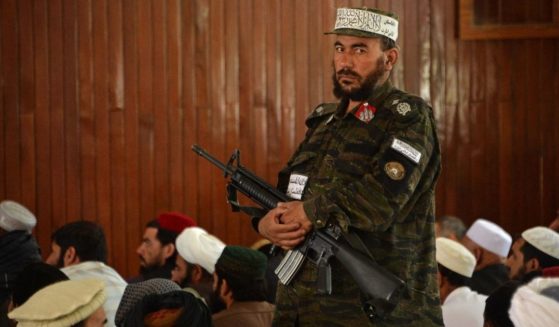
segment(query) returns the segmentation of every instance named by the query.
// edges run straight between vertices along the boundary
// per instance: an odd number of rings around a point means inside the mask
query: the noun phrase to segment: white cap
[[[467,248],[455,241],[442,237],[436,238],[436,261],[443,266],[459,274],[469,278],[472,276],[476,265],[476,260],[472,253]]]
[[[536,248],[554,258],[559,259],[559,233],[556,232],[546,227],[537,226],[529,229],[523,232],[521,236],[529,243]]]
[[[509,316],[515,326],[528,327],[559,326],[559,303],[556,297],[558,292],[559,284],[559,278],[535,278],[529,283],[519,288],[514,294],[511,301],[511,306],[509,310]]]
[[[24,230],[31,233],[36,224],[36,217],[26,208],[20,204],[16,202],[8,200],[0,202],[0,228],[1,228],[9,232],[16,230]]]
[[[466,236],[483,248],[502,257],[507,257],[512,243],[512,237],[502,228],[494,223],[484,219],[477,219],[467,231]]]
[[[208,233],[203,229],[199,227],[188,227],[176,238],[176,247],[178,252],[187,262],[200,265],[207,271],[212,274],[215,270],[215,265],[222,253],[225,247],[224,243],[216,237]]]

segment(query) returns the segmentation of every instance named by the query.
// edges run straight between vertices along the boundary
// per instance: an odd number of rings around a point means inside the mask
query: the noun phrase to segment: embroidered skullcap
[[[559,233],[556,232],[546,227],[537,226],[524,231],[521,235],[524,240],[529,243],[534,247],[548,255],[554,258],[559,259]]]
[[[122,324],[133,307],[143,299],[146,295],[153,294],[165,294],[174,291],[180,290],[179,285],[172,281],[167,279],[155,278],[145,281],[127,285],[124,292],[115,316],[115,323],[117,326]]]
[[[476,220],[468,230],[466,236],[483,248],[502,257],[507,257],[509,252],[512,241],[512,237],[506,231],[496,224],[487,220],[481,218]]]
[[[203,229],[199,227],[192,227],[184,230],[177,238],[176,243],[176,247],[179,254],[185,261],[202,266],[205,270],[211,274],[214,272],[216,263],[221,255],[225,247],[224,243],[216,237],[208,233]]]
[[[55,327],[64,327],[71,326],[86,319],[102,306],[105,301],[105,285],[103,281],[92,279],[86,279],[82,280],[72,280],[62,281],[48,286],[40,290],[32,296],[21,306],[16,308],[8,314],[9,318],[17,321],[20,327],[34,326]]]
[[[472,253],[467,248],[455,241],[442,237],[436,238],[436,261],[443,266],[465,277],[471,278],[476,265],[476,260]]]
[[[22,205],[14,201],[6,200],[0,203],[0,228],[1,228],[9,232],[16,230],[24,230],[31,233],[36,224],[36,218],[32,212]]]
[[[222,270],[228,274],[239,278],[256,279],[263,279],[266,273],[267,261],[267,257],[261,252],[246,247],[238,246],[226,246],[216,264],[216,269]]]
[[[559,326],[559,278],[535,278],[529,283],[519,288],[514,294],[511,303],[509,314],[510,318],[516,327],[532,327],[555,326]]]
[[[196,223],[194,219],[184,214],[177,212],[166,212],[168,213],[163,213],[159,215],[156,219],[160,226],[160,228],[173,232],[177,234],[181,233],[185,228],[189,227],[196,226]]]
[[[396,41],[398,36],[398,17],[396,14],[372,8],[338,8],[336,14],[336,20],[334,29],[330,32],[324,34],[330,34],[347,35],[361,37],[377,37],[384,36]]]

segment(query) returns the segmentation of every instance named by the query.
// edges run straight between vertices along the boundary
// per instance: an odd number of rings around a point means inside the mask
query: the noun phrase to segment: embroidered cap
[[[189,227],[196,226],[196,223],[194,219],[184,214],[177,212],[166,212],[168,213],[163,213],[158,216],[156,220],[159,224],[161,228],[178,234],[182,232],[185,228]]]
[[[18,307],[8,314],[9,318],[18,321],[18,326],[33,326],[60,327],[71,326],[86,319],[102,306],[105,301],[105,284],[102,280],[88,279],[83,280],[72,280],[62,281],[48,286],[40,290],[28,299],[22,306]]]
[[[31,233],[36,224],[36,218],[32,212],[22,205],[14,201],[6,200],[0,203],[0,227],[8,232],[16,230],[24,230]]]
[[[176,239],[176,247],[179,254],[183,259],[190,263],[197,264],[203,267],[207,271],[212,274],[215,270],[215,265],[222,253],[225,247],[224,243],[216,237],[208,233],[203,229],[199,227],[192,227],[184,230]]]
[[[169,279],[155,278],[141,282],[127,285],[124,291],[115,316],[115,324],[118,326],[122,325],[132,308],[146,296],[150,294],[164,294],[175,291],[180,291],[179,285]]]
[[[496,224],[484,219],[477,219],[467,231],[466,236],[483,248],[502,257],[507,257],[512,243],[512,237],[506,231]]]
[[[443,266],[459,274],[469,278],[472,276],[476,265],[476,260],[472,253],[464,246],[457,242],[446,238],[440,237],[436,239],[436,261]]]
[[[259,251],[240,246],[226,246],[216,264],[216,268],[224,271],[228,274],[236,277],[240,279],[250,278],[251,279],[264,279],[267,265],[267,257]]]
[[[525,231],[521,234],[522,238],[539,250],[550,256],[554,258],[559,259],[559,233],[556,232],[546,227],[537,226],[529,229]]]
[[[362,37],[376,37],[385,36],[396,42],[398,35],[398,16],[392,13],[370,8],[338,8],[337,10],[335,26],[333,31],[324,34],[331,34],[346,35]]]

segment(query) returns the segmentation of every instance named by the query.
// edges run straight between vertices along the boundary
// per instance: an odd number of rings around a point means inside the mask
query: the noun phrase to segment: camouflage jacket
[[[358,235],[377,262],[398,276],[406,282],[406,289],[401,301],[391,315],[376,325],[389,326],[443,326],[436,276],[434,221],[434,196],[435,184],[440,171],[440,152],[432,110],[422,99],[393,88],[388,82],[376,90],[374,96],[368,102],[368,108],[357,107],[345,114],[346,104],[323,104],[317,107],[305,121],[308,128],[305,138],[280,174],[278,185],[281,190],[287,191],[291,174],[309,176],[301,195],[305,211],[315,228],[322,228],[328,223],[336,223],[345,231],[353,231]],[[316,295],[317,269],[308,261],[288,287],[280,286],[277,300],[278,308],[275,325],[294,325],[288,321],[296,319],[300,325],[359,326],[369,323],[360,308],[358,288],[346,270],[334,259],[332,265],[333,294],[329,295]]]

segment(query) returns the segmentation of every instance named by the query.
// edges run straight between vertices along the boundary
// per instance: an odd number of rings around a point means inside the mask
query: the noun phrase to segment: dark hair
[[[441,275],[447,279],[449,283],[453,285],[458,287],[467,285],[468,282],[470,278],[467,277],[457,273],[451,270],[440,264],[438,264],[438,268]]]
[[[39,290],[47,286],[60,281],[68,280],[69,278],[59,269],[43,262],[38,262],[34,263],[31,263],[24,267],[22,271],[18,275],[14,283],[12,300],[15,305],[19,306],[26,302],[29,298]]]
[[[395,41],[385,36],[381,36],[380,38],[381,44],[381,50],[385,51],[397,47]]]
[[[458,239],[462,239],[466,232],[466,228],[462,220],[455,216],[445,215],[440,217],[435,221],[439,224],[440,230],[440,236],[447,237],[454,233]]]
[[[149,227],[157,229],[156,237],[160,242],[163,245],[172,244],[170,243],[174,244],[176,239],[178,235],[177,233],[161,228],[161,227],[158,221],[154,219],[147,223],[146,228],[150,228]]]
[[[559,266],[559,259],[553,257],[543,252],[536,248],[528,242],[524,242],[522,248],[520,249],[523,254],[524,258],[524,263],[534,258],[538,260],[540,267],[540,269],[547,268],[555,266]]]
[[[76,249],[76,254],[82,262],[85,261],[99,261],[105,263],[107,262],[107,244],[104,232],[101,226],[94,222],[90,221],[74,221],[63,226],[54,232],[51,237],[52,241],[56,243],[60,248],[60,255],[59,262],[62,260],[67,249],[72,246]]]
[[[483,315],[486,322],[490,322],[491,326],[500,327],[514,327],[514,325],[510,319],[508,312],[510,308],[512,296],[521,284],[519,281],[508,281],[493,291],[488,297],[485,302],[485,307]]]
[[[243,278],[240,276],[231,274],[216,266],[215,272],[216,272],[218,279],[218,288],[221,284],[222,280],[226,280],[228,285],[231,289],[235,301],[266,301],[267,297],[266,290],[266,283],[264,278]]]

